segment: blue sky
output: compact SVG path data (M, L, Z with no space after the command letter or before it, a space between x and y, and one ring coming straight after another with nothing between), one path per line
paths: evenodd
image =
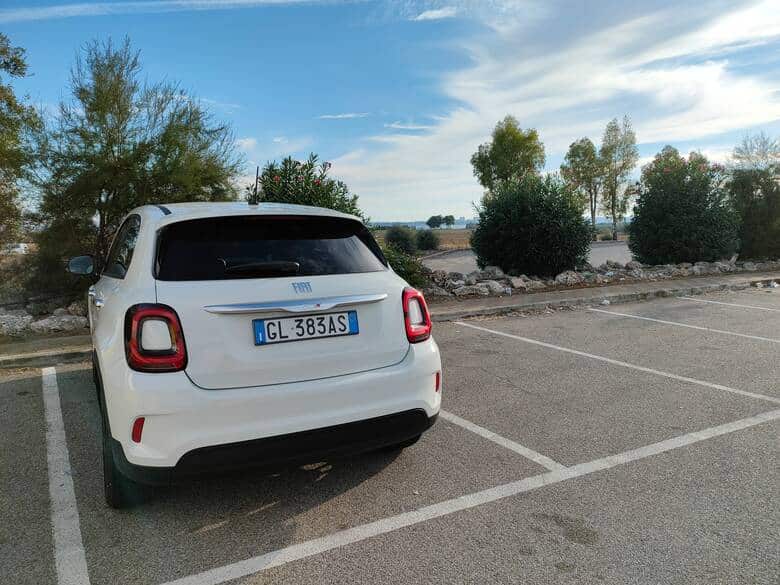
M69 71L78 48L89 40L128 37L141 54L145 72L151 80L176 80L232 126L247 161L246 176L253 175L252 165L289 154L302 158L312 151L333 162L333 173L346 180L371 218L386 220L420 219L436 213L471 216L482 191L470 172L469 157L488 136L495 122L512 113L524 127L536 127L546 146L548 170L556 170L570 142L584 135L598 143L607 120L629 113L635 125L643 164L667 142L686 152L696 148L716 160L724 160L744 134L761 130L780 136L780 0L679 2L675 1L475 0L317 1L273 0L158 0L79 2L2 0L0 29L27 50L31 76L15 84L36 102L51 107L67 95Z

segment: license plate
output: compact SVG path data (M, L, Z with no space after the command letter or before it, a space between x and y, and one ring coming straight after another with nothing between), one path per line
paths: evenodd
M359 331L357 315L356 311L280 318L276 319L259 319L253 320L253 325L255 345L263 345L313 339L342 336L357 335Z

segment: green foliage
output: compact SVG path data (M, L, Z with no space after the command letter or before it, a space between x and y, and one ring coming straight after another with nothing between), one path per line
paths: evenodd
M629 245L635 259L646 264L660 264L717 260L730 256L737 247L737 218L727 202L724 188L724 169L721 165L711 164L701 154L691 153L688 158L681 157L676 149L667 146L643 169L641 186L632 221L629 227L630 238Z
M386 259L395 272L409 284L414 287L419 288L425 287L428 281L426 274L426 270L419 259L413 255L407 253L391 245L384 245L382 249Z
M474 175L485 189L492 191L505 182L519 179L528 173L536 173L543 167L545 160L544 148L535 129L523 130L519 127L518 121L513 116L507 116L496 125L492 134L492 140L479 146L477 152L472 155L471 161L474 171Z
M731 203L739 217L740 256L744 258L763 259L773 259L780 258L780 183L774 178L776 171L771 165L765 168L741 169L734 170L728 185Z
M422 229L424 230L418 230L416 234L416 247L420 250L437 250L441 241L435 231Z
M444 220L443 216L439 215L434 215L429 218L425 223L432 229L439 228L443 224Z
M44 231L60 233L61 238L39 237L40 259L58 258L77 249L82 253L90 252L95 255L98 269L102 266L111 240L123 217L131 208L149 203L228 200L236 197L232 181L239 167L231 132L227 126L215 123L199 102L170 83L151 84L142 81L139 57L126 39L121 45L94 42L86 46L76 60L71 79L72 101L60 103L60 113L53 128L39 142L39 154L45 175L40 184L42 195L37 218ZM44 279L47 265L41 264L39 276ZM69 234L67 226L78 226Z
M547 276L554 276L587 260L592 232L590 227L582 215L580 207L561 180L555 177L540 178L532 173L515 182L504 184L494 192L485 195L478 210L479 222L471 237L471 244L480 266L497 265L507 272Z
M40 119L34 109L17 98L10 84L4 84L3 75L18 78L26 76L27 68L24 49L17 47L13 47L6 35L0 33L0 245L14 240L18 236L22 218L19 199L20 183L26 179L34 161L31 137L40 127Z
M453 215L447 215L442 218L442 220L443 224L449 228L455 224L455 219Z
M581 203L583 209L587 208L590 213L592 227L595 233L597 208L604 180L604 164L598 154L595 146L589 138L581 138L571 144L563 162L560 168L562 177Z
M624 116L622 126L616 118L609 122L605 130L599 154L600 164L602 168L602 182L604 190L602 198L602 210L605 216L613 221L613 238L617 240L617 224L625 217L630 200L636 193L636 189L627 186L627 180L637 163L639 155L636 145L636 137L628 116Z
M318 156L312 153L306 161L297 161L288 156L279 163L275 162L268 163L261 171L262 198L264 201L314 206L332 209L360 217L366 223L368 219L358 206L358 197L350 193L346 183L327 177L331 166L328 162L319 163Z
M388 246L392 246L398 250L407 254L414 254L416 251L416 236L414 231L408 228L400 226L393 226L387 230L385 237L385 241Z

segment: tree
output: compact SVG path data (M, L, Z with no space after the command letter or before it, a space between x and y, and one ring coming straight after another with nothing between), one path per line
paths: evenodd
M604 213L612 222L613 240L617 240L617 223L625 217L633 190L628 188L627 181L638 160L638 150L636 146L636 137L631 125L629 117L625 115L621 125L616 118L609 122L605 130L599 154L600 161L603 166L603 186L602 209Z
M508 273L553 276L567 269L572 269L586 261L589 253L591 229L576 201L572 198L565 185L558 177L550 176L543 178L535 174L529 174L519 180L503 184L494 191L484 196L478 210L479 222L471 237L471 245L476 254L479 266L496 265Z
M737 245L737 219L727 200L724 188L725 170L722 165L712 164L699 153L691 153L687 159L681 156L676 149L668 145L643 170L640 190L631 224L629 246L635 259L643 263L656 264L720 260L733 254Z
M415 231L409 228L402 226L393 226L386 231L384 239L386 245L407 254L414 254L417 249L417 240Z
M589 138L585 137L576 141L571 144L561 167L561 174L569 187L582 203L583 208L587 206L590 213L591 223L594 241L596 237L596 217L601 190L604 182L604 164L598 154L595 146Z
M17 237L22 217L19 200L20 182L28 178L33 160L33 151L31 145L32 134L40 127L40 119L34 109L17 98L10 84L3 83L3 74L13 78L20 78L26 76L27 68L24 49L12 46L7 36L0 32L0 244L7 243Z
M780 168L780 140L773 139L763 132L745 136L740 144L735 147L732 156L732 162L736 169L747 170L767 170Z
M739 216L740 255L744 258L761 259L774 259L780 257L780 186L771 168L745 168L733 170L728 186L731 204Z
M132 49L128 39L121 44L93 42L82 48L71 74L71 100L60 103L58 119L39 144L41 160L47 174L41 183L42 196L38 219L47 232L61 234L63 239L42 238L39 244L41 267L38 275L61 274L61 260L64 254L92 251L99 271L106 257L110 242L124 215L132 208L149 203L228 200L235 198L234 178L239 167L232 134L228 126L216 123L200 103L171 83L151 84L142 80L139 53Z
M474 175L485 189L492 191L503 183L521 178L528 173L537 173L543 167L545 160L544 148L535 129L522 130L514 117L508 115L496 125L492 133L492 140L479 146L477 152L472 155L471 161L474 171Z
M434 215L429 218L425 223L432 229L439 228L442 224L444 218L440 215Z
M345 182L327 177L331 166L329 162L320 163L317 155L312 153L306 161L298 161L288 156L279 163L270 161L261 171L262 197L263 201L314 206L332 209L360 217L366 223L368 219L359 208L357 195L351 194Z
M455 219L453 215L447 215L443 217L443 224L447 226L448 228L452 227L455 223Z

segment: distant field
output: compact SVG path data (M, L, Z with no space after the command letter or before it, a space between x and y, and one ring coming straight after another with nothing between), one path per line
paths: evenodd
M440 238L439 250L447 250L470 249L469 239L473 230L467 229L448 229L444 228L434 230ZM384 235L387 230L380 230L373 233L379 243L384 243Z

